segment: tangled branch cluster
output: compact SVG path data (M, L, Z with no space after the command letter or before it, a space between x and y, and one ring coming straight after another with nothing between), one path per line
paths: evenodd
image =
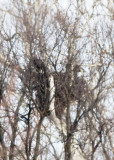
M64 115L64 111L67 106L73 102L78 101L83 101L82 99L82 95L84 100L84 94L88 92L88 88L87 84L83 78L84 77L78 77L78 72L80 71L80 67L79 65L75 65L73 68L73 70L71 70L71 65L67 64L66 67L66 71L64 72L57 72L57 71L50 73L52 74L54 78L55 88L55 109L56 115L60 120L63 113ZM27 67L26 73L23 75L25 75L24 79L25 83L29 86L26 86L32 91L28 93L35 92L35 96L36 98L35 100L37 104L37 106L40 112L45 116L50 114L49 107L50 103L51 103L49 99L50 99L50 95L49 70L48 68L42 60L35 57L36 58L32 58L32 59ZM73 79L71 77L71 71L73 74ZM72 85L70 85L70 84L71 78L72 80ZM68 67L69 65L69 69Z

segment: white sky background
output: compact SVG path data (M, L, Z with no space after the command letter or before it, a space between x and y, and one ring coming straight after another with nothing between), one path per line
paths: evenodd
M69 8L68 7L70 3L71 2L75 4L75 0L58 0L58 1L63 9ZM87 11L91 11L93 3L94 0L84 0L86 5L86 8L89 10ZM11 0L0 0L0 5L1 7L6 6L7 6L10 1ZM99 2L103 3L105 5L109 4L110 5L111 5L110 0L96 0ZM55 1L56 0L51 0L51 2ZM24 0L26 1L28 0Z
M7 0L0 0L0 7L3 7L7 5L9 1Z

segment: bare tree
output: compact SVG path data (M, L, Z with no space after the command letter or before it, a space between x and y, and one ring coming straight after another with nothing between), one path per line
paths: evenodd
M10 9L0 9L3 15L0 23L1 27L0 50L0 106L0 142L1 158L4 160L8 159L13 160L17 159L30 160L44 159L87 160L93 160L101 157L102 160L112 160L114 156L113 145L113 98L113 69L114 65L113 60L113 44L112 11L111 7L100 1L94 1L90 10L88 9L87 4L81 1L70 1L67 9L62 9L60 2L50 1L41 1L31 0L27 2L18 0L16 1L11 0ZM7 23L11 24L9 29Z

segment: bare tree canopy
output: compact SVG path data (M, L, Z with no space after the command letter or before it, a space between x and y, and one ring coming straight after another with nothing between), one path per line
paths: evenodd
M10 0L7 6L0 7L0 159L3 160L86 160L114 160L114 70L114 61L113 36L114 32L113 27L113 17L112 0L104 0L83 1L67 0L64 8L62 1L34 0Z

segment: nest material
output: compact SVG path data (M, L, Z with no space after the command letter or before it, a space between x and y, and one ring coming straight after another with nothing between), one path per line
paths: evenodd
M45 65L42 60L38 59L36 60L35 58L33 61L33 64L36 70L36 74L37 74L35 79L37 83L36 88L36 95L37 101L39 105L38 108L39 106L40 111L44 111L45 109L45 112L48 112L49 107L49 103L50 91L49 92L50 88L49 79L48 70L46 66Z
M63 114L65 109L69 103L74 102L72 101L80 100L82 97L87 91L87 85L85 81L81 78L77 77L77 73L79 70L79 66L76 65L73 70L74 77L71 86L70 83L71 79L70 78L69 70L66 70L66 72L53 72L54 81L55 85L55 111L58 118L61 118L62 114ZM31 83L32 91L35 91L36 93L36 101L38 105L38 109L46 115L49 114L49 110L50 100L49 102L50 94L50 89L48 69L45 65L43 61L39 59L32 59L31 63L30 63L28 68L26 72L27 73L25 76L25 83L29 83L30 78L31 79Z
M74 73L75 77L74 75L74 78L72 82L72 84L70 87L69 76L67 72L63 73L58 73L54 74L55 84L55 108L56 114L59 119L61 119L62 114L63 114L65 109L67 106L68 105L73 102L81 100L83 95L87 92L87 85L85 81L81 78L77 77L77 71L79 70L75 70Z
M26 93L28 97L31 97L31 94L33 97L33 91L35 94L35 100L37 109L39 110L42 115L46 115L49 114L49 103L50 93L49 88L50 90L49 77L47 68L41 59L38 59L32 58L28 65L27 66L25 72L21 75L24 75L25 76L21 78L23 82L26 87Z

